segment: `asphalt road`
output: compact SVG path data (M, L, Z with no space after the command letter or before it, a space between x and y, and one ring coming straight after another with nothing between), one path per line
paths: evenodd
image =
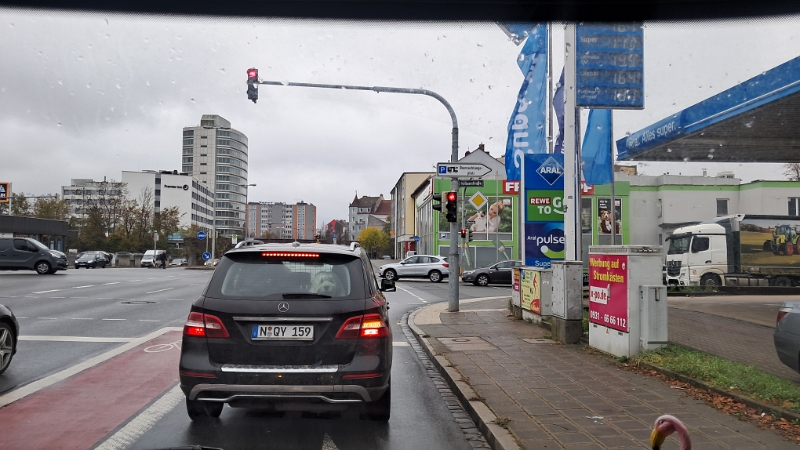
M784 302L793 301L800 301L799 296L791 295L741 295L739 296L706 296L690 297L670 296L668 301L670 307L705 313L739 320L768 327L775 328L777 313Z
M447 300L448 282L432 283L426 280L400 280L397 292L388 293L394 340L392 420L384 425L357 420L352 414L333 418L288 413L282 417L226 407L221 417L200 424L191 422L186 414L182 395L174 389L175 383L171 380L148 400L147 404L116 427L135 430L128 438L128 448L149 449L198 444L228 449L262 448L355 449L370 448L403 449L435 448L440 449L468 449L472 448L429 374L402 331L401 322L404 314L423 305ZM168 327L182 327L191 304L198 296L213 272L179 269L110 269L71 270L46 277L26 272L0 272L0 302L10 307L19 318L22 331L17 354L7 372L0 377L0 398L32 387L68 368L130 343L135 339ZM480 288L461 284L461 299L509 294L509 287ZM122 383L128 374L115 372L112 359L92 369L104 377L118 377ZM158 420L139 424L154 408L159 409ZM87 446L103 445L119 429L111 429L106 437ZM178 346L163 345L164 355L177 355ZM176 379L171 368L163 369ZM61 383L75 382L76 376ZM103 392L98 385L97 397Z

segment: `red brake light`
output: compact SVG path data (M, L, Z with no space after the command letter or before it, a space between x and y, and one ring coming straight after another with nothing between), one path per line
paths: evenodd
M379 314L369 314L362 316L355 316L348 319L341 327L336 336L336 339L355 339L360 337L365 338L377 338L386 337L390 334L388 330Z
M184 336L213 338L222 339L226 339L230 337L226 328L222 322L218 317L208 314L204 314L197 312L190 313L184 326L183 333Z
M298 252L262 252L261 257L280 257L284 258L288 257L301 258L319 258L320 255L318 253Z
M443 265L442 266L446 268L449 267L449 264L445 262L441 264Z
M791 310L789 309L783 309L779 310L776 321L776 323L780 322L783 317Z

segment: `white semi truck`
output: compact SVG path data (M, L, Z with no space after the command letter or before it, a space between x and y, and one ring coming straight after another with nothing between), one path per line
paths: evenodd
M720 217L695 225L678 228L668 239L669 245L666 258L667 285L743 286L800 286L800 218L793 216L740 215Z

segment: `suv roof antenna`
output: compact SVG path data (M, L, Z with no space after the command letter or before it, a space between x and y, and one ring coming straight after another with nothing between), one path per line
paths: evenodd
M357 248L361 247L360 243L355 241L350 243L350 247L349 247L351 251L355 250Z

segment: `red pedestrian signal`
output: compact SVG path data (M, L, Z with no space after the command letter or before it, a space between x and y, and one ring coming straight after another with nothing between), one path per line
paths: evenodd
M247 70L248 79L247 82L248 83L247 94L249 99L256 103L258 96L258 69L251 68Z

